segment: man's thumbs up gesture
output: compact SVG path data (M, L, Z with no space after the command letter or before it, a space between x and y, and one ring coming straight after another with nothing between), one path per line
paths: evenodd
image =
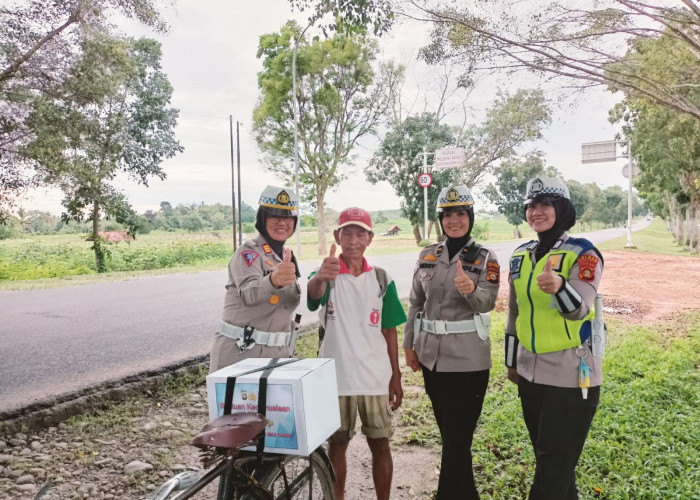
M292 253L291 249L285 248L283 261L278 264L273 272L271 273L270 278L272 285L277 288L293 284L296 278L296 272L294 263L291 261Z
M473 281L465 274L461 264L461 260L457 260L456 265L456 276L454 279L454 283L456 288L461 294L465 295L471 293L475 288Z
M552 270L552 264L549 258L545 264L542 274L536 277L538 288L545 293L552 294L556 293L561 289L564 279Z
M335 255L337 247L335 243L331 245L329 256L324 259L320 268L316 274L317 277L324 282L334 281L340 270L339 259Z

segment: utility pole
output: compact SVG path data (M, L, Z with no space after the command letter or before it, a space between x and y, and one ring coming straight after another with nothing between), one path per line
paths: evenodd
M230 151L231 163L232 185L232 221L233 225L232 229L233 237L233 245L234 253L237 248L236 235L236 208L235 185L235 174L234 155L233 132L233 124L232 115L229 116L230 132ZM239 185L240 183L240 176L239 178Z
M242 210L241 203L242 205L241 186L241 171L240 148L239 127L239 123L240 122L236 121L236 129L237 151L238 184L238 231L239 235L238 242L239 246L242 245Z
M424 240L428 240L428 192L427 187L423 189L424 195ZM425 144L423 147L423 173L428 173L427 164L427 152Z

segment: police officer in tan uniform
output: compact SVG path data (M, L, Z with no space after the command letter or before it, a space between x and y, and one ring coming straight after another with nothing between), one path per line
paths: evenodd
M245 242L234 254L228 266L228 275L221 328L215 335L210 358L210 373L248 357L289 357L293 354L297 325L291 318L300 301L301 289L297 282L299 275L297 263L290 249L284 247L284 243L294 232L298 219L298 200L294 192L279 187L267 186L260 196L256 225L259 234L253 239Z
M541 176L528 181L525 205L526 221L537 234L537 239L521 245L511 257L509 279L510 288L509 311L505 331L506 363L509 379L517 383L524 418L535 454L536 463L534 479L528 496L529 500L574 500L578 498L575 470L598 404L602 379L602 354L594 355L598 348L591 348L590 339L596 328L594 304L603 269L603 257L591 242L585 239L570 237L566 231L576 223L576 215L567 186L560 178Z
M477 244L470 236L474 221L473 200L468 187L461 185L442 189L438 197L437 210L446 241L426 247L420 254L416 266L409 300L408 321L405 328L403 345L407 364L415 371L422 369L426 391L430 399L443 442L441 468L437 493L437 500L479 499L472 472L471 443L486 392L491 364L489 333L490 311L494 308L499 288L500 269L495 252Z

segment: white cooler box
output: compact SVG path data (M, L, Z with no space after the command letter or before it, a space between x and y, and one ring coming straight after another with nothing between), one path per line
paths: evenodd
M296 361L273 369L267 379L267 409L266 416L269 422L265 442L265 451L271 453L309 455L340 427L337 384L334 360L329 358L309 358ZM223 414L227 377L238 375L270 364L272 358L249 358L209 374L206 378L210 421ZM262 370L237 377L234 390L232 413L247 411L257 412L258 386ZM278 359L281 364L290 359Z

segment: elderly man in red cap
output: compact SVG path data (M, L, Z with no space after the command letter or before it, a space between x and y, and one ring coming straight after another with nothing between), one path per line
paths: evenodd
M371 217L367 211L355 207L342 210L334 237L341 250L340 256L336 258L336 243L331 246L330 255L324 259L319 269L311 275L307 290L307 302L310 310L321 308L319 312L322 334L319 356L334 358L336 362L341 423L341 427L329 440L329 454L336 476L335 491L337 500L343 500L347 470L346 451L354 432L358 412L362 423L361 431L366 437L372 456L374 486L378 500L389 500L393 470L389 439L393 433L390 408L395 411L402 402L401 376L398 361L398 348L396 327L406 321L406 316L399 300L395 285L383 269L371 266L363 256L373 237Z

